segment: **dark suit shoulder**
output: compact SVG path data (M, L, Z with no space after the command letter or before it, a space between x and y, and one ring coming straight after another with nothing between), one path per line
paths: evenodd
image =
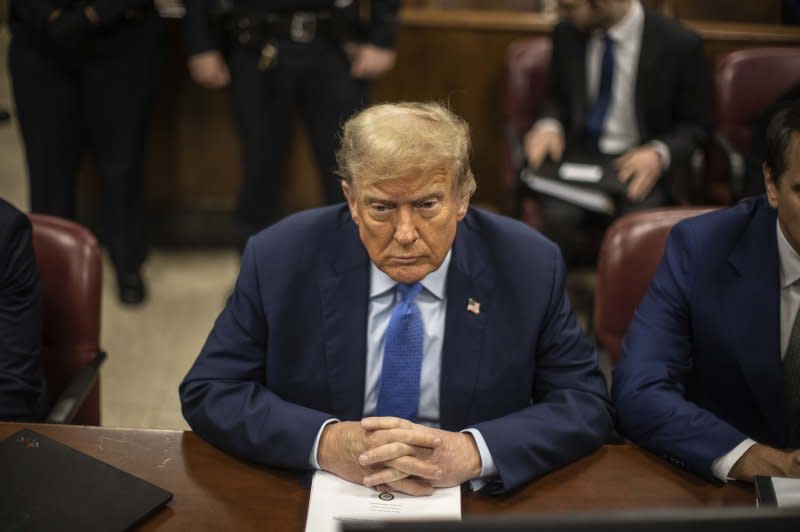
M718 257L726 260L731 251L742 238L744 234L756 227L760 230L775 231L775 225L776 211L768 203L765 195L749 198L731 207L725 208L679 222L673 230L673 235L686 239L690 239L693 243L693 248L705 258L710 257Z
M345 203L303 211L289 216L251 237L249 245L253 248L260 271L267 271L278 274L294 276L307 274L312 270L347 268L351 264L358 263L366 257L363 246L360 242L356 225L352 221L347 207Z
M578 29L574 26L566 21L559 21L554 27L552 31L552 37L553 41L557 41L560 43L570 42L571 43L578 43L587 39L589 34Z
M664 15L654 10L645 9L645 38L650 37L647 32L656 32L660 33L669 39L670 45L683 44L690 47L703 42L699 34L676 19Z
M465 225L480 238L491 256L498 260L509 260L522 265L546 264L550 266L556 260L560 260L560 251L557 245L523 222L477 208L470 208L468 213L464 220Z
M676 228L681 228L685 230L689 230L698 236L698 238L709 239L723 238L727 235L739 234L757 215L763 215L775 210L769 206L765 195L745 199L734 206L724 208L684 220L676 224Z

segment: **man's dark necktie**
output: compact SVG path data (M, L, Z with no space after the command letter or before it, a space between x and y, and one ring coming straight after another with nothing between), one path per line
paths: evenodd
M420 310L413 301L423 288L420 283L408 284L397 283L396 287L398 299L392 312L386 334L384 351L375 416L393 416L416 421L419 402L421 363L422 363L424 330Z
M786 418L790 446L794 448L800 447L800 310L798 310L792 328L783 363L786 404Z
M599 140L603 131L603 127L610 104L612 95L612 88L615 63L613 41L609 35L605 34L603 38L604 49L602 55L600 79L596 98L588 114L585 129L585 135L587 146L593 150L599 150Z

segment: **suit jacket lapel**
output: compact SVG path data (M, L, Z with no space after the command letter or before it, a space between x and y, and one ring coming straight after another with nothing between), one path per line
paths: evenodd
M740 282L734 284L729 291L729 302L721 307L725 321L741 347L737 352L740 365L754 397L777 440L781 441L785 438L783 381L780 347L780 298L779 264L776 233L776 212L762 199L759 207L739 242L730 255L729 262L740 277Z
M332 413L347 420L357 420L362 417L366 368L366 330L369 289L369 258L359 238L357 229L348 216L339 229L343 234L334 263L333 272L320 278L320 293L322 302L325 349Z
M440 426L446 430L460 430L469 423L468 415L485 353L486 330L493 304L492 297L493 273L486 259L488 255L485 246L469 225L469 215L458 226L447 282L446 319L442 352L440 387ZM468 310L469 299L477 303Z

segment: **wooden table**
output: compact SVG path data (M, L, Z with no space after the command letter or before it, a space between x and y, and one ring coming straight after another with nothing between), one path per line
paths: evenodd
M174 493L174 498L167 507L146 521L142 530L249 530L302 531L304 526L309 492L301 487L296 473L240 461L216 449L191 432L156 430L4 423L0 422L0 440L22 428L29 428L148 481ZM501 497L484 496L464 489L462 510L465 515L492 513L548 513L652 508L754 505L754 495L750 485L735 483L716 487L632 445L604 446L595 453L529 484L513 494Z

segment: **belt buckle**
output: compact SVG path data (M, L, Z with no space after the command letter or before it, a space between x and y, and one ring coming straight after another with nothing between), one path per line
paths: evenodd
M299 11L292 14L290 25L290 37L292 41L300 43L309 43L315 38L317 26L317 18L315 12Z

